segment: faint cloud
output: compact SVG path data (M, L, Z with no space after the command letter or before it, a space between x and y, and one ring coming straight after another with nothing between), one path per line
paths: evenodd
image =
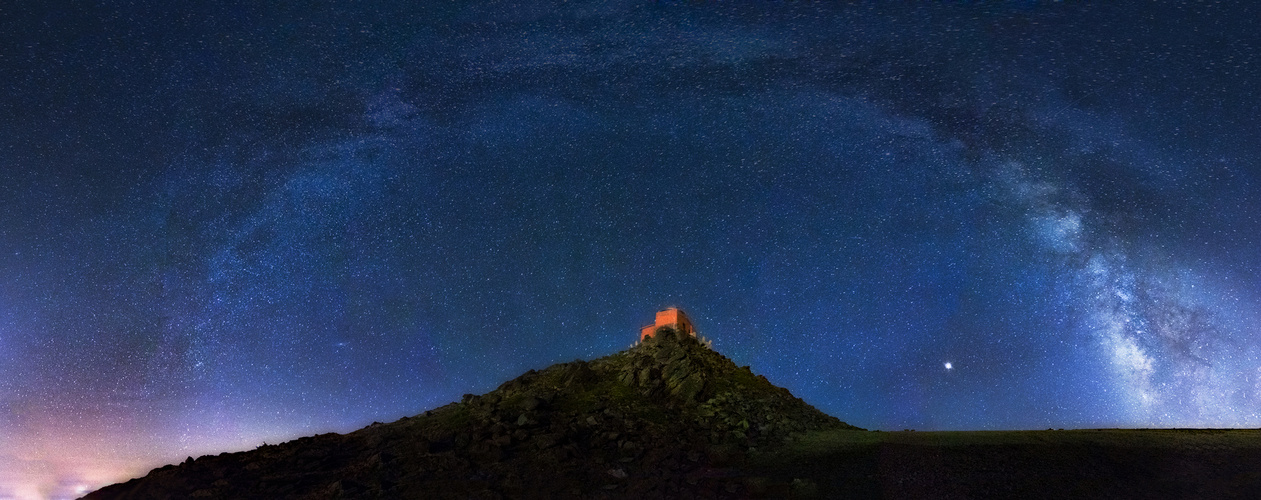
M366 117L368 122L379 128L389 128L404 124L417 114L418 108L410 103L404 102L400 96L401 88L390 86L370 98L367 103Z

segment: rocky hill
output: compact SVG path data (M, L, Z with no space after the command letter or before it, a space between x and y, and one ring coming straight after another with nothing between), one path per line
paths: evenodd
M810 430L858 429L825 414L686 335L664 328L635 347L595 361L576 361L529 372L484 395L465 395L462 401L388 424L376 424L348 434L324 434L244 452L207 456L155 469L145 476L88 494L89 499L251 498L585 498L740 497L787 494L792 486L749 476L742 468L751 458L769 452Z

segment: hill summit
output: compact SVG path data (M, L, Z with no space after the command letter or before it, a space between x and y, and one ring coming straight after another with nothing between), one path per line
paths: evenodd
M640 498L690 496L743 497L773 486L749 481L738 470L749 457L780 446L811 430L858 429L823 413L701 343L694 337L664 326L630 349L592 361L575 361L528 372L483 395L466 394L461 401L391 423L373 425L345 435L323 434L244 452L205 456L152 470L147 476L103 488L86 496L90 499L206 498L424 498L577 497Z

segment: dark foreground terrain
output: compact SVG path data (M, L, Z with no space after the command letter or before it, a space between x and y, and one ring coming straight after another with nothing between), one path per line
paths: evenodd
M1261 498L1261 430L1109 430L973 432L872 432L853 427L819 411L689 337L664 329L639 346L592 362L576 361L525 374L482 396L466 395L463 400L419 415L345 434L325 434L242 452L202 457L152 470L147 476L89 493L88 499L243 498L337 499L341 498Z
M1261 430L1161 429L1102 429L1094 430L955 432L886 432L830 431L811 433L771 456L758 457L747 467L751 475L764 475L773 483L789 483L800 497L844 498L1261 498Z

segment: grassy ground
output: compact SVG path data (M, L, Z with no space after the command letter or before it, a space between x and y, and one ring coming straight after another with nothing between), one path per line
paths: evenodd
M791 483L796 496L834 498L1261 498L1261 430L1158 429L1152 430L1103 429L1056 431L907 432L826 431L808 434L777 454L755 459L755 469L767 471L774 483Z

